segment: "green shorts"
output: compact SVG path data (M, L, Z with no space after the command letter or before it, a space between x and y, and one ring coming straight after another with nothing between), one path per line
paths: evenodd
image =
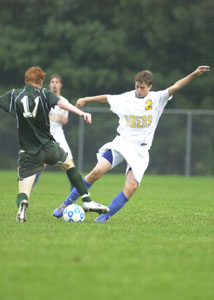
M23 152L19 153L18 166L18 176L20 180L21 180L42 171L44 167L44 164L52 165L64 163L66 159L68 154L60 147L58 143L54 141L51 141L46 144L43 147L36 155L33 155L26 152Z

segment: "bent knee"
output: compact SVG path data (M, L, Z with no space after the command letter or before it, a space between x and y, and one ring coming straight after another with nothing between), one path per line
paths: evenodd
M97 168L93 169L89 175L90 178L94 181L100 178L103 174L104 173L102 169L100 168Z
M65 162L62 164L61 165L63 169L67 171L68 170L73 167L74 167L74 164L72 159L68 158L67 158Z
M130 198L137 189L139 185L137 181L133 180L132 181L126 182L124 189L124 192L127 197Z

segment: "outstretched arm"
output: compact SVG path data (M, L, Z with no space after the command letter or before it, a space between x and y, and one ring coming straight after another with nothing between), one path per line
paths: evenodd
M81 107L85 105L88 102L93 102L93 101L102 103L106 103L107 101L107 95L100 95L98 96L88 97L80 98L77 100L76 105L77 107Z
M208 66L199 66L197 69L187 76L181 79L175 83L170 87L168 88L169 96L173 95L175 93L181 89L186 85L190 83L194 78L210 70L210 67Z
M59 102L58 100L57 104L59 107L68 111L76 114L79 115L79 116L84 118L84 119L87 123L91 123L92 122L91 118L91 114L90 113L86 113L82 111L70 103L65 100L61 99L59 99Z
M61 123L64 125L67 124L69 119L67 118L69 117L67 117L63 115L62 115L61 119Z

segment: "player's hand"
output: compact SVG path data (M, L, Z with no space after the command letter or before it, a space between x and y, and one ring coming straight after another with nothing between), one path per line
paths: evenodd
M86 101L83 99L85 98L79 98L76 103L76 107L79 107L77 108L82 107L86 104Z
M81 116L87 123L91 124L92 120L92 117L90 113L84 113L84 111L81 115Z
M200 75L204 73L205 72L206 72L210 71L210 67L208 66L200 66L195 70L195 74L199 76Z

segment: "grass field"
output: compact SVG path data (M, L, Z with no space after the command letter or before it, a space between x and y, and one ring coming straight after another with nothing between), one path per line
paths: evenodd
M80 224L70 224L52 217L52 212L62 201L67 196L69 189L68 181L64 173L57 173L45 172L41 177L31 196L30 205L28 212L28 222L24 224L16 223L15 218L17 210L15 202L17 193L16 172L0 171L1 182L0 253L0 300L18 300L81 299L105 300L109 299L182 300L214 300L214 179L205 177L145 176L139 189L129 203L116 215L105 224L97 224L93 222L97 215L96 213L87 214L84 222ZM113 198L123 187L124 175L105 175L91 190L92 198L104 204L109 204ZM79 199L77 203L82 204Z

